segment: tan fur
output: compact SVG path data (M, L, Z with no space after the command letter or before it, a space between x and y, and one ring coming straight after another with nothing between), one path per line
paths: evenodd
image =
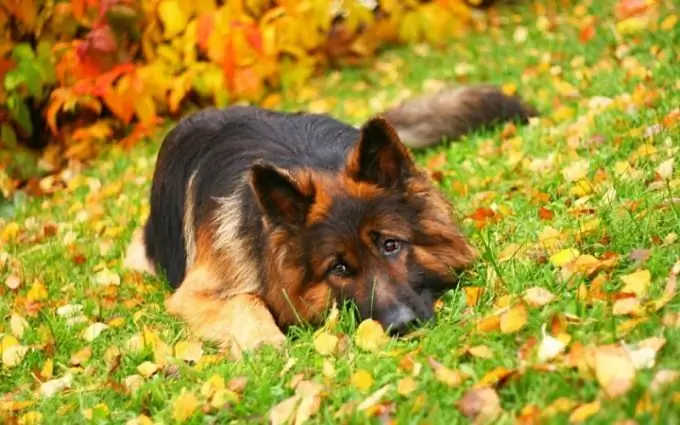
M185 204L183 222L183 229L186 253L186 269L187 271L195 260L196 252L196 248L194 222L194 183L197 171L194 171L191 175L188 181L185 193Z
M196 260L188 271L185 278L179 287L166 302L166 307L169 313L181 316L195 333L202 338L215 341L223 347L229 347L234 357L240 357L243 351L249 351L264 344L268 345L281 346L285 339L264 302L255 292L259 287L256 275L250 275L250 281L244 281L245 275L236 275L232 270L239 270L239 263L225 263L224 251L217 254L213 252L214 242L210 232L200 229L197 233L197 251Z
M258 279L258 269L249 249L249 241L242 239L238 234L238 227L241 221L241 212L240 191L236 191L227 197L216 199L219 205L213 219L215 230L211 248L221 264L220 268L228 279L223 286L222 290L224 295L248 293L257 293L260 289Z
M133 270L154 275L156 275L155 267L149 260L146 253L143 230L142 228L137 228L134 232L130 243L128 247L124 261L124 267Z

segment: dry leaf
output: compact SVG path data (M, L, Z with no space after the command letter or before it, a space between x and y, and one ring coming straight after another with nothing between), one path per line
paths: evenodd
M651 282L651 273L647 270L641 270L627 275L621 276L621 281L625 284L621 290L622 293L631 293L640 298L644 298L647 292Z
M72 374L68 373L60 378L41 383L40 388L40 392L41 396L46 397L50 397L59 392L63 390L71 387L72 383Z
M495 390L491 388L480 388L468 390L461 399L456 404L459 411L465 416L473 420L473 424L489 424L494 422L502 412L499 398Z
M571 414L569 419L571 424L576 424L581 423L595 414L599 411L601 407L598 399L596 401L578 406Z
M480 345L472 347L471 347L467 350L472 356L476 357L489 359L493 358L493 353L491 349L485 345Z
M673 175L673 167L675 158L670 158L660 163L656 170L657 174L664 180L668 180L672 179Z
M558 252L550 257L549 261L556 267L561 267L575 260L580 254L577 249L572 248L570 249L565 249Z
M615 301L612 307L612 311L614 315L619 315L638 314L640 311L640 306L641 304L639 299L635 297L626 297Z
M526 324L528 319L527 308L523 303L519 303L503 314L500 319L500 328L502 333L507 334L516 332L523 328Z
M407 396L413 392L416 389L417 385L415 381L412 377L408 376L398 381L397 386L397 391L400 395Z
M437 380L445 384L450 387L455 388L460 386L465 380L469 378L468 374L462 371L458 370L453 370L448 368L431 357L428 357L428 363L434 372Z
M142 376L146 378L150 378L152 376L158 371L159 367L155 363L148 361L146 361L142 363L137 367L137 370Z
M82 336L86 341L91 342L101 334L104 330L108 328L106 324L99 322L95 322L90 325L82 332Z
M360 369L351 376L350 381L353 386L363 391L367 391L374 383L374 379L370 373L366 370Z
M332 355L336 352L338 345L339 339L337 336L323 330L315 335L313 342L314 347L316 351L320 354L324 356Z
M566 345L563 341L554 337L550 335L546 332L546 325L544 324L542 328L542 339L540 343L537 355L537 360L542 363L551 360L563 352L565 351Z
M172 416L175 421L184 422L192 416L199 406L199 402L196 396L191 392L184 392L175 399L173 404L172 411Z
M94 282L99 285L105 286L110 285L119 286L121 282L120 276L114 272L108 269L104 269L96 273L94 277Z
M389 342L389 338L385 333L383 328L379 322L371 319L366 319L359 325L355 335L355 341L357 345L365 351L376 352Z
M370 409L380 402L385 395L391 387L389 384L382 387L368 397L356 407L358 411L362 411Z
M594 368L597 379L607 395L612 398L618 397L624 395L632 388L635 376L635 367L627 351L622 346L606 346L596 347L594 355Z
M676 381L680 378L680 372L674 370L666 369L660 369L655 375L650 385L650 391L653 393L657 393L661 391L664 387Z
M533 287L526 290L523 296L523 300L531 307L542 307L550 303L555 299L555 295L547 289L540 287Z
M15 313L12 313L10 319L10 329L12 333L16 338L21 339L23 336L26 330L29 326L28 322L21 316Z
M195 363L199 361L203 354L203 350L201 342L197 341L181 341L176 344L174 348L175 352L175 357L181 360Z
M72 366L79 366L81 365L90 359L92 354L92 350L90 346L88 346L71 355L69 362Z

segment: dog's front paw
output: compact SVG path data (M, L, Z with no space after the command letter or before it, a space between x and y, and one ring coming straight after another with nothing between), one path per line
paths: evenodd
M245 352L253 353L266 346L270 346L276 349L282 349L285 345L286 341L286 337L280 330L276 329L265 333L260 333L247 337L235 338L230 342L229 347L232 357L238 359L242 357Z

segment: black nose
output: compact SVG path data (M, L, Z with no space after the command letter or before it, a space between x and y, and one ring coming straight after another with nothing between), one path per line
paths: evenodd
M418 318L414 311L411 308L404 305L399 305L396 307L391 309L385 313L383 320L380 320L385 328L387 328L389 333L396 335L402 335L417 325Z

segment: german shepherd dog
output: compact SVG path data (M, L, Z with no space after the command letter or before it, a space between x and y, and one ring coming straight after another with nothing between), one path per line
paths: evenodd
M125 258L126 267L163 275L175 290L166 303L168 312L182 316L196 335L230 348L235 355L263 345L283 345L285 328L298 323L319 324L332 302L353 301L360 318L373 318L394 334L431 319L435 300L457 284L457 273L471 266L477 254L455 223L452 206L425 173L416 166L407 148L421 148L435 145L445 137L453 139L482 126L510 120L525 121L536 112L518 98L507 96L493 86L473 86L413 99L379 114L358 129L326 115L306 113L282 113L254 107L234 106L223 109L207 109L182 119L164 140L159 151L150 196L150 214L143 228L136 231Z

